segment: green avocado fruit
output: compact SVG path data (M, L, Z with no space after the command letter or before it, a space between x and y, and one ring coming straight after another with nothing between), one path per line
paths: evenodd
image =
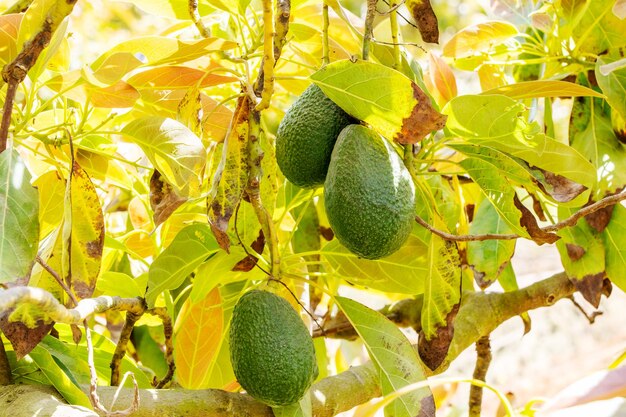
M303 188L314 188L322 185L325 179L332 150L338 135L344 127L354 122L352 118L324 94L317 85L311 84L293 104L287 111L277 130L276 141L276 156L277 162L284 176L292 183Z
M333 151L324 187L325 207L328 220L339 242L352 252L366 259L378 259L392 254L402 246L410 234L414 220L415 200L415 188L411 177L401 158L390 143L377 133L367 127L359 125L350 125L343 129L338 138Z
M229 336L231 361L235 375L241 386L254 398L270 406L283 406L295 403L302 398L318 374L313 340L300 316L286 300L276 294L262 290L253 290L244 294L236 304L232 317Z

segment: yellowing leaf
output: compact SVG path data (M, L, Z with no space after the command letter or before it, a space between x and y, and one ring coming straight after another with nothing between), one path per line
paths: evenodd
M4 65L5 64L12 61L17 55L17 47L16 43L20 24L23 14L11 14L9 15L4 15L0 16L0 64Z
M505 41L518 34L517 28L513 25L509 23L501 21L490 21L476 24L463 29L455 34L446 44L443 49L443 55L447 57L456 58L460 58L465 57L479 53L486 52Z
M104 219L99 199L94 186L86 172L74 161L70 179L70 192L71 218L64 221L71 222L70 259L71 281L71 287L79 298L87 298L92 295L100 269L104 244Z
M197 40L184 41L179 39L155 36L149 36L130 39L115 46L103 54L92 63L92 68L97 71L111 55L122 52L127 52L131 53L142 62L146 65L180 64L189 61L205 56L209 53L214 52L219 52L236 47L236 43L217 38L208 38Z
M107 84L113 84L120 80L129 72L144 64L132 52L118 52L107 56L102 62L97 69L93 71L93 76L101 82Z
M365 61L356 61L345 60L335 62L322 68L310 77L323 90L325 94L345 111L357 119L365 121L386 138L405 144L418 142L431 132L442 128L446 118L434 110L428 96L411 80L401 73L386 66Z
M220 292L218 288L214 288L205 298L194 304L189 298L184 303L175 325L174 354L178 382L185 388L192 389L206 388L205 381L211 370L220 346L224 326Z
M134 87L123 81L119 81L114 84L103 88L88 88L87 90L90 97L91 104L96 107L105 108L123 108L132 107L139 98L141 96Z
M152 68L135 74L128 79L128 83L137 88L152 88L175 89L187 89L191 86L195 86L201 88L232 82L239 81L237 77L219 75L214 73L209 73L205 70L182 66L160 66L162 67Z
M450 67L444 60L433 53L428 54L429 60L429 64L428 77L426 78L433 87L432 93L437 92L439 96L438 104L442 107L450 100L457 95L457 88L455 76Z
M45 237L53 231L62 222L64 212L63 203L63 199L65 187L65 181L61 179L56 171L51 171L41 176L36 180L35 185L39 191L39 200L40 204L39 219L41 227L40 236L41 238Z
M434 43L439 43L439 34L437 17L430 3L430 0L407 0L406 5L417 25L422 38L425 42Z
M545 97L576 97L580 96L603 97L603 95L593 90L582 85L564 81L552 80L536 80L534 81L527 81L503 86L491 89L482 93L483 95L494 94L501 94L517 100L521 99Z

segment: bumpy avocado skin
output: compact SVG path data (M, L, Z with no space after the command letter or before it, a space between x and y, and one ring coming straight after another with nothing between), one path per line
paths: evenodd
M241 386L254 398L270 406L282 406L294 403L301 399L319 373L318 372L313 342L306 327L298 314L286 300L270 292L262 290L252 290L243 295L234 308L229 335L231 361L235 375Z
M333 151L326 180L324 185L325 207L329 223L339 241L352 252L366 259L377 259L390 255L401 247L410 234L414 220L415 198L415 189L412 179L401 158L389 143L376 132L362 125L349 125L340 133Z
M324 94L318 86L311 84L293 104L287 111L278 128L276 138L276 154L277 162L284 176L292 183L303 188L313 188L323 185L326 175L333 147L338 135L344 127L354 122L352 118Z

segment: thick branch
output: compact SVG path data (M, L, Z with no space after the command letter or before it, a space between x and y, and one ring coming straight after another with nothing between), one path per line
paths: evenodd
M10 364L4 347L4 343L0 335L0 386L8 385L12 383L12 373Z
M244 394L234 393L211 389L207 390L165 390L145 389L140 391L140 408L131 415L135 417L161 416L216 417L274 417L271 409ZM373 364L367 364L362 366L354 367L336 376L326 378L313 385L311 392L313 415L317 417L331 417L381 395L379 380ZM77 406L67 406L60 401L52 388L44 386L12 385L0 388L0 401L6 409L12 410L12 417L39 415L62 415L66 417L97 417L96 413ZM116 403L118 408L125 408L133 402L134 390L127 388L122 388ZM99 393L103 403L111 404L116 387L99 387Z
M473 377L475 379L485 382L488 369L492 359L490 340L489 335L484 335L476 343L476 349L477 357ZM469 417L480 417L482 408L483 386L471 385L470 389L469 408Z
M373 35L373 27L376 9L377 0L367 0L367 7L364 32L362 50L362 60L368 60L369 56L370 43L372 39Z

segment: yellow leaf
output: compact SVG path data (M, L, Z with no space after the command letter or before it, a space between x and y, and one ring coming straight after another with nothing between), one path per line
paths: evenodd
M603 98L604 95L584 86L570 82L554 80L536 80L532 81L528 81L497 87L484 92L481 94L501 94L517 100L522 99L544 97L571 97L586 96Z
M489 21L476 24L463 29L454 35L443 48L443 55L447 57L458 58L469 56L483 52L487 52L494 47L499 45L503 42L518 34L517 28L511 23L499 21Z
M455 77L449 65L441 58L433 53L429 53L429 63L428 80L435 89L439 96L437 102L442 108L446 103L457 95L457 87Z
M201 302L193 303L188 298L182 308L175 326L174 357L177 367L177 380L184 388L193 389L204 388L204 381L210 373L220 347L224 325L223 320L223 311L219 289L215 287Z

